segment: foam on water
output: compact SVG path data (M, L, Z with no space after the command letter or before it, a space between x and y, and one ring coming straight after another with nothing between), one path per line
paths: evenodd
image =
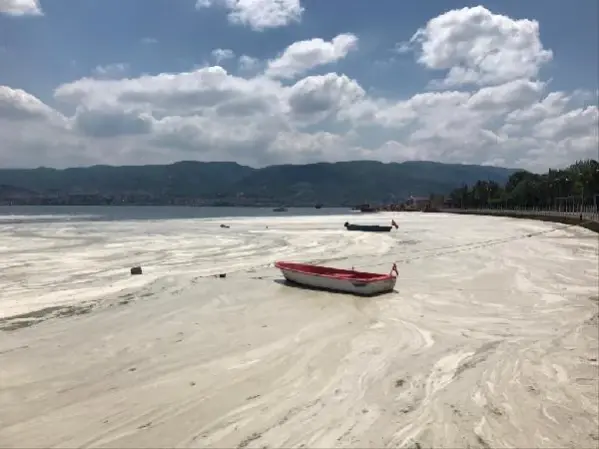
M0 308L4 315L90 300L107 305L76 316L0 319L0 405L0 440L8 447L591 447L597 442L597 303L588 299L597 292L597 237L584 229L572 228L527 238L533 230L551 230L554 224L497 218L405 213L393 215L400 229L382 234L343 231L343 222L386 223L392 218L388 214L354 217L290 217L48 223L0 227ZM395 293L368 299L292 288L273 281L282 277L270 264L277 259L304 260L384 272L397 260L400 274ZM142 264L144 276L129 276L129 267ZM228 272L226 279L200 276ZM222 221L232 228L220 229Z
M291 217L231 218L225 220L231 229L220 228L223 218L100 222L70 220L65 221L38 223L39 215L26 224L0 228L0 250L3 256L0 260L0 318L23 313L50 306L69 305L105 297L126 288L137 288L165 276L189 275L204 276L225 272L240 271L267 266L279 258L309 261L315 259L341 259L356 255L368 258L386 253L394 243L393 236L384 234L348 233L341 226L348 217L340 216L318 217ZM140 264L144 271L144 276L130 277L129 268ZM379 222L384 219L380 217L363 217L362 222Z

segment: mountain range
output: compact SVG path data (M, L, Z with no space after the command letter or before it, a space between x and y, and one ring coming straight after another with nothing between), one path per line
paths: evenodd
M505 183L515 169L488 166L451 164L421 161L397 163L384 163L373 161L359 161L297 165L282 165L254 168L231 162L205 162L183 161L167 165L117 166L98 165L89 167L60 169L47 168L25 169L0 169L0 200L14 204L161 204L230 205L268 205L309 206L319 203L326 206L349 205L360 203L384 203L401 201L410 196L427 196L432 193L444 194L461 185L483 180Z

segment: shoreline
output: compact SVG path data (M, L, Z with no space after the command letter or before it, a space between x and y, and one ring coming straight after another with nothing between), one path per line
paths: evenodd
M580 213L576 212L540 211L484 209L439 209L439 213L444 213L462 215L494 216L510 218L523 219L559 223L574 226L579 226L599 234L599 214L595 213L583 213L581 222Z

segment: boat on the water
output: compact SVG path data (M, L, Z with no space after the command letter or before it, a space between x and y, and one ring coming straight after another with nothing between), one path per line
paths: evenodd
M287 281L291 283L317 289L328 290L349 293L364 296L371 296L388 292L393 291L397 280L398 272L396 265L394 263L389 274L383 274L357 271L300 263L278 261L274 264L280 270Z
M281 207L274 208L273 211L274 212L286 212L289 210L285 207L281 206Z
M390 226L373 225L369 225L351 224L349 222L345 222L344 225L345 228L350 231L376 232L390 232L393 227L398 228L397 224L393 219Z
M361 212L364 213L371 213L378 212L378 209L374 207L370 206L370 204L360 204L362 205L358 205L352 208L352 210L356 210Z

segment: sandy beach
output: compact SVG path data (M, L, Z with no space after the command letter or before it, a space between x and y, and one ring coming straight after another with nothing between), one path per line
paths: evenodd
M380 223L395 218L400 229L385 235L342 231L343 221L358 221L356 215L339 216L95 222L78 220L29 223L0 222L0 447L66 447L156 448L167 447L310 448L355 447L457 448L558 447L594 448L599 446L598 377L599 239L592 231L550 223L496 217L401 213L360 216L359 222ZM333 266L387 272L396 261L400 273L395 292L372 299L305 290L284 285L272 262L278 259L327 263ZM144 275L130 277L129 268L141 264Z

